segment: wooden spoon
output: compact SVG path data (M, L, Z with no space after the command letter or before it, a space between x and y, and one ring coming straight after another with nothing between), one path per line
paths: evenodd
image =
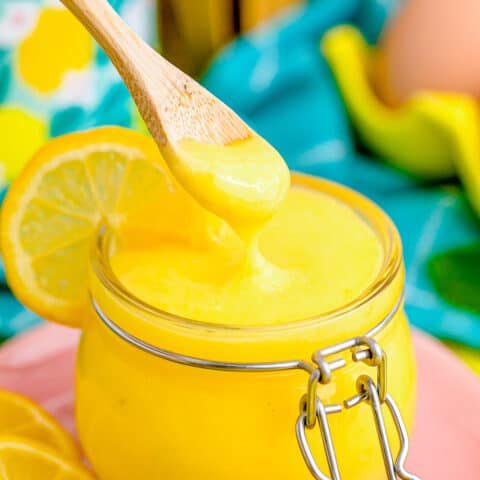
M169 63L144 42L126 25L105 0L62 0L95 37L115 65L130 91L146 123L174 176L200 205L227 221L241 236L246 238L276 212L280 203L285 197L289 187L290 177L287 165L277 151L248 127L234 112L191 78ZM222 148L226 145L237 148Z
M105 0L62 0L65 6L70 9L89 31L102 47L120 73L151 133L162 151L169 145L174 148L175 143L185 138L212 144L223 145L250 137L253 131L229 108L194 80L167 61L134 33Z

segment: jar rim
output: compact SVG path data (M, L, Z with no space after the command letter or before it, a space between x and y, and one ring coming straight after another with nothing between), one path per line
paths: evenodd
M151 305L135 295L124 286L111 267L109 249L114 232L104 224L99 227L91 253L91 264L94 273L104 288L124 304L141 314L153 316L156 320L191 329L206 329L218 333L239 332L247 334L273 333L296 328L302 328L334 321L349 315L370 303L393 282L402 265L402 250L400 236L391 219L380 207L363 195L338 183L301 173L292 172L292 185L309 188L331 196L345 204L357 213L369 226L380 242L384 253L382 263L375 277L366 288L350 301L334 309L306 318L270 325L250 325L241 326L200 321L174 314Z

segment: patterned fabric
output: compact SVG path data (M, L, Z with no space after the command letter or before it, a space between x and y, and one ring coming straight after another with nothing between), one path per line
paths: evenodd
M56 0L0 0L0 198L4 195L7 184L13 179L36 150L50 137L73 131L85 129L100 125L111 124L141 128L140 117L134 108L127 90L106 56L76 19ZM155 0L110 0L111 5L116 9L137 33L151 43L155 43ZM0 265L0 339L8 337L38 322L38 318L23 308L11 295L5 285L3 270Z
M412 323L434 335L480 348L480 289L478 280L480 232L479 223L460 187L455 183L434 184L420 183L388 166L357 141L330 69L320 52L319 43L324 33L336 24L349 23L356 25L371 42L376 41L384 23L395 7L395 3L382 0L338 0L332 1L312 0L273 22L240 39L223 51L212 65L204 80L206 86L236 110L262 135L280 150L292 169L332 179L362 192L382 206L392 217L402 236L406 269L406 309Z
M128 92L102 50L97 47L92 38L79 22L56 0L1 0L0 5L0 151L0 185L12 180L32 154L49 138L68 132L103 124L134 125L136 120ZM111 4L119 11L128 23L148 40L153 42L155 27L154 0L112 0Z

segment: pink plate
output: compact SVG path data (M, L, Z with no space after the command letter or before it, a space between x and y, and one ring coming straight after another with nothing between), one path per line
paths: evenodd
M415 331L414 338L419 368L419 397L416 429L412 443L409 461L409 469L417 474L424 480L478 480L480 476L480 381L442 345L425 335ZM70 431L74 431L73 410L73 379L75 352L79 335L77 331L53 325L44 325L9 342L0 349L0 386L29 396L43 405L61 421Z

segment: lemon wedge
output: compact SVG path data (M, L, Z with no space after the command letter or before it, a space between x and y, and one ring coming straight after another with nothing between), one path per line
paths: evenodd
M26 480L30 479L41 480L93 480L93 476L79 463L64 459L61 455L38 442L18 438L14 436L0 436L0 480Z
M185 192L180 189L171 176L153 140L143 134L117 127L105 127L58 137L45 145L34 157L11 186L3 205L1 224L1 241L8 283L21 302L45 319L72 326L81 326L88 297L88 261L91 244L101 222L105 222L111 229L129 231L132 238L145 241L146 233L167 236L188 236L188 230L203 224L203 212Z
M54 450L65 457L77 460L80 458L80 454L75 443L68 433L62 428L58 422L39 406L32 401L21 395L10 392L4 390L0 390L0 435L8 434L12 434L20 438L37 441Z

